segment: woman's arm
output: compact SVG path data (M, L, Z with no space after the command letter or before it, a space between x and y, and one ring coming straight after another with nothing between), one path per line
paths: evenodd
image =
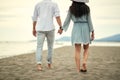
M91 35L91 40L94 40L95 36L94 35L94 30L91 17L90 12L88 15L88 24Z
M63 25L62 28L64 31L67 31L68 28L70 23L71 18L71 14L69 10L68 13Z

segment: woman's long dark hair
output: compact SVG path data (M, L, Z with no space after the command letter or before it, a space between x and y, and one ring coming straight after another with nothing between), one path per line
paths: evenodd
M72 14L77 18L87 14L90 13L90 9L89 8L85 3L81 2L77 2L73 1L73 2L69 9L70 9L71 14Z

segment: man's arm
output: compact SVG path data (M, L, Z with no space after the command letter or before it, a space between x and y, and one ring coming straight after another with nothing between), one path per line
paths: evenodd
M57 16L56 19L57 22L60 27L62 27L62 24L60 16Z
M59 26L60 26L58 32L58 33L62 34L62 24L60 16L56 17L56 20Z
M32 32L35 37L36 37L36 23L38 22L34 21L33 22L33 31Z

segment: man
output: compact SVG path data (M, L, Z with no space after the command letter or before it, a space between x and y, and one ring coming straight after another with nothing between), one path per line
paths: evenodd
M36 58L37 64L37 68L40 72L42 69L42 53L43 45L45 38L47 38L48 50L48 55L47 59L48 63L48 68L51 68L52 60L53 48L54 40L54 36L55 28L53 22L53 17L55 17L57 22L61 29L61 25L62 26L59 12L60 12L57 4L53 2L51 1L53 0L44 0L40 2L35 6L33 17L32 16L33 24L33 34L36 38L37 36L37 43Z

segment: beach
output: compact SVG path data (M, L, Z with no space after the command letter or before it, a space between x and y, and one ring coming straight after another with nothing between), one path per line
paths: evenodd
M118 46L91 46L89 50L89 55L87 64L87 68L88 72L86 73L79 73L76 71L76 67L74 59L74 47L70 46L63 46L65 47L56 48L54 49L53 60L52 69L48 69L47 66L47 60L46 62L47 54L47 50L43 51L43 61L42 68L43 66L43 71L38 71L36 67L35 54L36 53L23 54L16 56L4 58L0 59L0 80L119 80L120 78L120 47ZM81 52L81 59L82 61L82 56L83 54Z
M35 5L40 1L43 1L41 0L12 0L14 1L8 0L2 0L0 6L0 12L1 10L0 17L0 80L120 80L120 41L116 42L117 41L110 42L106 41L100 42L92 42L92 44L90 47L88 60L87 67L88 72L86 73L77 73L76 68L74 56L74 47L72 46L70 41L66 41L66 40L62 42L56 41L54 46L54 50L53 59L52 69L48 69L47 66L47 60L46 62L47 54L47 46L46 42L45 42L43 50L43 61L42 68L43 66L43 71L37 71L36 65L35 54L36 46L37 46L36 42L36 38L32 34L32 17ZM120 10L119 12L120 6L120 0L113 1L107 0L92 0L86 5L90 6L92 20L95 31L95 39L98 39L107 38L114 35L120 34ZM67 15L69 8L71 5L71 1L69 0L52 0L54 1L58 4L60 11L61 18L62 22L64 21ZM70 37L71 35L72 28L73 24L70 24L69 30L61 35L58 34L57 31L59 28L56 22L56 20L54 24L55 26L55 40L57 40L64 37ZM82 60L82 56L83 54L81 52L81 62ZM114 39L116 38L111 38Z

